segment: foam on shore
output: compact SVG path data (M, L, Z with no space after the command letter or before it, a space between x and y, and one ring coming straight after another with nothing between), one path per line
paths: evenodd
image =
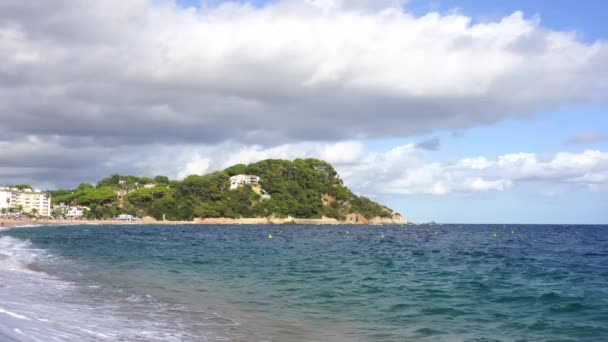
M195 336L189 326L192 322L187 322L183 318L171 316L170 312L180 309L161 302L149 296L136 296L126 293L107 293L108 289L91 285L76 284L42 272L36 264L52 261L53 256L42 250L34 248L31 243L4 235L0 240L0 341L7 341L109 341L123 340L134 341L206 341L212 337L201 330L197 330Z

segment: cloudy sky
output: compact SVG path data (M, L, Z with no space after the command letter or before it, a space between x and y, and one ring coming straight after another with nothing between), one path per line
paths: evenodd
M608 28L603 17L608 9L603 1L509 1L387 0L283 0L271 1L130 0L74 1L2 0L0 8L0 184L27 182L42 188L72 187L82 180L93 182L114 172L153 176L161 173L177 178L267 158L319 157L333 163L347 183L355 191L388 205L415 221L541 223L608 223Z

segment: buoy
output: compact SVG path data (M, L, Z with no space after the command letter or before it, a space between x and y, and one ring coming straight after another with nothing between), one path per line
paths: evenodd
M496 238L497 236L497 234L495 233L493 233L493 237Z
M347 235L350 234L349 230L346 230L346 233Z
M270 233L268 236L268 239L272 239L273 237Z
M514 234L514 231L512 229L511 234Z
M435 231L435 235L438 235L438 233L439 232Z
M384 239L384 234L381 234L380 237L382 239Z

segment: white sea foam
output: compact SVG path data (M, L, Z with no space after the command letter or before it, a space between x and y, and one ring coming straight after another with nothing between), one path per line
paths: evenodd
M18 314L5 310L1 308L0 309L0 314L5 314L15 318L27 320L31 320L28 317Z
M193 320L171 314L172 305L155 300L149 296L135 296L131 294L120 296L110 294L94 285L81 286L38 271L35 263L48 261L52 256L42 250L34 248L31 243L10 237L6 236L0 238L0 342L16 341L20 342L63 341L192 341L223 340L201 329L193 329Z
M0 230L12 229L19 228L24 228L41 227L45 225L37 224L21 224L23 225L18 225L7 227L1 227Z

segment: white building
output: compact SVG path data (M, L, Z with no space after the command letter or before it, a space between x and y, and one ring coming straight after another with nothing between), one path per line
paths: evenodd
M73 219L77 219L82 218L85 214L85 212L90 211L90 208L83 206L71 206L73 207L68 207L68 209L65 215L66 218Z
M230 183L231 181L230 190L232 190L236 189L240 186L251 184L251 185L255 185L259 184L260 179L258 176L252 175L248 175L241 174L230 177Z
M53 206L53 213L58 214L63 217L70 219L78 219L84 217L85 213L91 209L85 206L67 206L63 202L58 205Z
M9 209L10 207L10 201L12 196L12 192L7 190L5 190L2 188L0 188L0 211L4 209Z
M115 220L126 221L138 221L142 220L138 217L128 214L121 214L114 218Z
M51 216L51 196L50 194L37 189L27 189L7 188L5 187L0 189L0 209L14 209L19 210L23 213L32 213L41 216Z

